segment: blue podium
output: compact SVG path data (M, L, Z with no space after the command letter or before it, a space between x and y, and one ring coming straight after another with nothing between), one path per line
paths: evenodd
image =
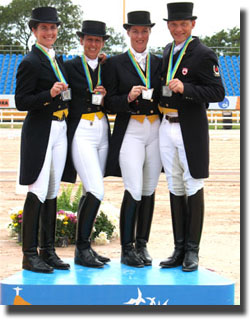
M135 268L123 265L118 260L114 260L101 269L94 269L75 265L72 259L64 259L71 265L71 269L68 271L55 270L54 274L44 274L36 273L24 270L12 276L7 278L1 282L1 304L4 305L166 305L234 305L234 283L231 281L220 276L214 272L208 270L201 267L196 271L188 273L181 270L181 267L170 269L161 269L159 266L159 261L154 261L153 266L141 268Z

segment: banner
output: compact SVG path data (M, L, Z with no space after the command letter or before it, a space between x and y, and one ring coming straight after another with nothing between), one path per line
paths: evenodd
M240 110L240 97L238 96L226 96L222 102L210 103L209 106L209 110L222 110L220 111L227 110Z
M210 103L209 106L209 110L222 110L220 111L227 110L240 110L240 97L234 96L226 96L222 102ZM0 109L3 108L9 108L11 109L16 108L15 103L14 95L0 95Z
M14 95L0 95L0 108L8 108L13 109L11 108L16 108L15 103Z

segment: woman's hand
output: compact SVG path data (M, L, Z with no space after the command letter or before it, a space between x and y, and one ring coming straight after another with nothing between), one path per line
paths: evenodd
M60 94L63 91L67 90L68 86L69 85L62 82L55 82L53 86L50 91L51 97L53 98Z
M94 93L99 93L103 95L104 98L106 94L107 93L105 88L102 86L98 86L94 89Z
M105 63L107 59L107 55L104 53L100 53L98 56L98 62L99 60L100 64L104 64Z
M133 86L131 90L128 95L128 102L131 102L135 100L142 92L142 90L147 90L147 88L143 86L139 86L141 85L137 86Z

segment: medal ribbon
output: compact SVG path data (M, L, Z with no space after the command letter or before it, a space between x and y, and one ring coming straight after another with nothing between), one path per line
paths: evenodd
M56 76L59 81L64 83L67 84L67 83L57 63L55 59L53 60L46 50L43 48L37 43L36 42L36 47L45 54L45 55L49 60L52 68Z
M173 55L175 44L175 42L173 41L171 50L169 60L167 73L166 84L167 86L169 83L169 81L173 79L181 62L184 55L189 44L192 40L192 36L190 34L190 37L186 40L182 49L174 66L173 68L173 59L174 53Z
M83 66L87 81L90 92L93 93L94 91L92 79L90 74L88 65L86 59L86 58L83 53L81 58ZM101 66L99 63L98 70L98 75L97 86L101 85Z
M146 67L146 78L145 76L139 65L134 56L131 50L129 48L128 53L129 57L137 72L145 86L149 89L150 89L151 85L150 75L151 71L150 54L149 52L147 56Z

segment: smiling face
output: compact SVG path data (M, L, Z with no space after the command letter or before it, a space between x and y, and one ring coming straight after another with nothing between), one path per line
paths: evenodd
M39 23L36 28L32 28L33 33L36 38L38 43L48 48L51 48L55 42L57 38L58 28L56 24L44 23Z
M133 26L128 29L127 33L130 38L131 46L136 52L140 52L140 53L146 50L149 37L151 30L151 28L150 27L142 26Z
M96 59L99 53L103 47L104 46L104 42L103 37L94 36L90 35L84 35L84 37L79 39L82 46L83 44L84 49L84 54L90 59Z
M174 40L176 45L177 45L185 41L191 34L193 27L194 29L195 24L195 20L182 20L178 21L168 21L167 26L168 24L168 28Z

